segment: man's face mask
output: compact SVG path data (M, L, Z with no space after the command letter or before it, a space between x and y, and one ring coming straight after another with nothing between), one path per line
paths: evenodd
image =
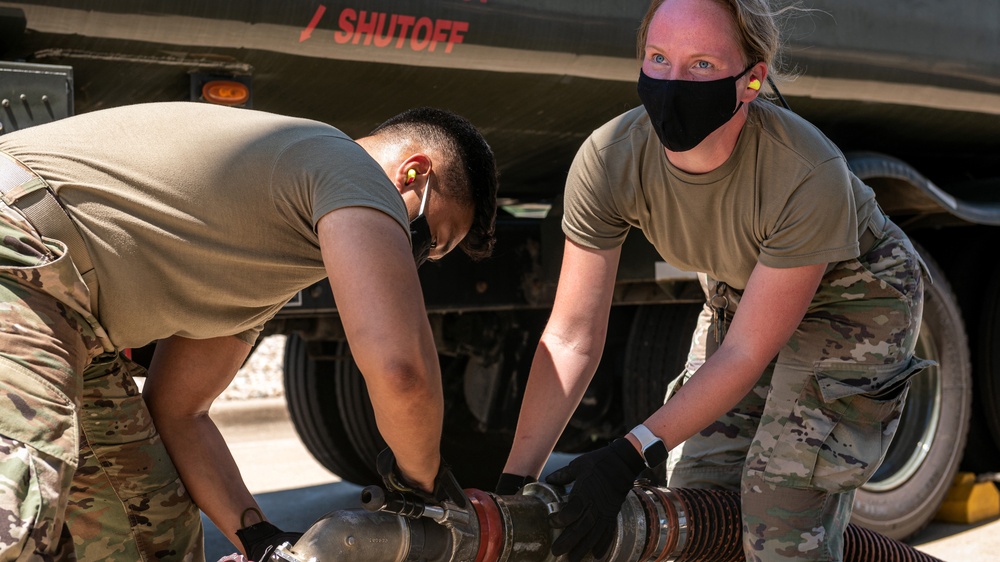
M650 78L641 71L638 83L638 95L651 120L652 125L662 144L672 152L682 152L694 148L713 132L729 121L742 106L742 101L737 106L736 81L748 72L754 65L750 65L742 72L735 76L709 81L663 80Z
M414 259L417 269L428 259L430 251L435 245L424 211L430 191L430 180L428 175L417 217L410 221L409 226L411 234L411 245Z

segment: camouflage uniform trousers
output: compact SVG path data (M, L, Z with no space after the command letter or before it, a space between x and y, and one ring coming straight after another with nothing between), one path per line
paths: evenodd
M903 232L889 221L874 247L864 257L838 263L826 274L801 324L747 396L723 417L670 452L667 467L667 486L740 490L742 499L743 547L747 561L840 561L843 553L843 534L850 518L855 490L867 482L883 460L901 415L911 376L931 363L913 357L923 306L922 263ZM706 304L695 332L687 368L667 389L668 400L705 360L711 336L711 312ZM730 289L727 318L737 309L739 295Z
M98 321L91 315L88 290L61 242L39 236L19 212L0 202L0 385L5 390L0 397L0 561L95 560L134 561L147 560L204 560L201 519L162 444L133 378L143 369L115 352Z

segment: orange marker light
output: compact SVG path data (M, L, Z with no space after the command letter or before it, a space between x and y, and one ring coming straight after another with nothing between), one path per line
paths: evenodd
M250 94L249 89L246 85L239 82L224 80L214 80L205 83L202 89L202 97L209 102L222 105L241 105L245 103L249 100Z

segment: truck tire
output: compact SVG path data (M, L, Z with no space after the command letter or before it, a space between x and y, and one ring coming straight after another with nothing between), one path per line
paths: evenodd
M355 451L365 462L365 468L375 480L369 479L368 484L380 482L375 466L376 457L387 445L379 432L364 378L352 357L347 342L338 342L338 355L344 358L337 363L339 368L335 375L336 401L347 436Z
M988 433L992 438L992 449L994 453L1000 445L1000 264L993 272L985 291L985 303L980 322L976 379L978 403L981 407L985 423L984 433ZM993 457L989 471L1000 471L1000 457Z
M305 447L321 465L344 480L355 483L369 483L378 481L374 469L363 462L350 439L336 401L336 372L344 361L314 358L309 355L305 341L296 334L290 334L287 339L284 355L283 372L286 401L292 422Z
M939 365L927 369L913 377L906 404L897 432L882 464L868 483L856 493L852 522L896 539L904 539L919 531L931 521L950 486L962 458L968 432L971 409L971 366L968 342L957 300L942 270L927 253L918 248L928 267L934 283L926 283L922 326L916 348L916 355L937 361Z
M317 359L309 356L305 342L296 335L290 335L286 344L284 371L287 404L293 424L307 449L320 464L346 481L361 485L382 482L374 466L377 455L387 445L379 433L363 376L357 366L345 341L323 342L332 347L334 359ZM441 449L444 458L463 487L474 487L491 490L497 481L510 447L512 435L501 432L482 432L474 429L475 423L464 404L454 404L446 410Z
M987 269L985 286L982 274L970 275L966 292L974 296L965 313L969 323L978 327L978 336L971 342L975 360L974 373L974 405L966 452L960 470L980 474L1000 471L1000 293L1000 266L995 266L992 272Z
M702 304L668 304L639 306L633 319L626 348L623 381L623 415L627 431L644 420L663 404L666 389L670 381L681 374L685 366L693 333Z
M442 456L462 486L492 490L500 474L510 448L512 436L496 432L479 431L475 429L476 424L463 403L446 404L441 445ZM382 481L375 470L375 460L379 452L387 446L378 429L372 405L363 376L353 360L345 342L342 349L343 358L336 374L336 399L346 434L360 458L370 460L361 468L371 475L367 479L353 481L359 484L369 484Z

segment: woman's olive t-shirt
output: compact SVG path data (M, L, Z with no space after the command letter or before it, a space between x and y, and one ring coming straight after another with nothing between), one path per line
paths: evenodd
M606 249L620 245L631 227L639 227L663 258L678 269L701 272L742 291L757 263L782 268L843 261L859 256L858 238L877 208L872 190L851 173L840 150L816 128L793 113L764 102L750 103L748 119L730 158L721 167L704 174L688 174L670 164L642 106L625 113L596 130L581 147L570 170L565 193L563 231L570 240L587 248Z

